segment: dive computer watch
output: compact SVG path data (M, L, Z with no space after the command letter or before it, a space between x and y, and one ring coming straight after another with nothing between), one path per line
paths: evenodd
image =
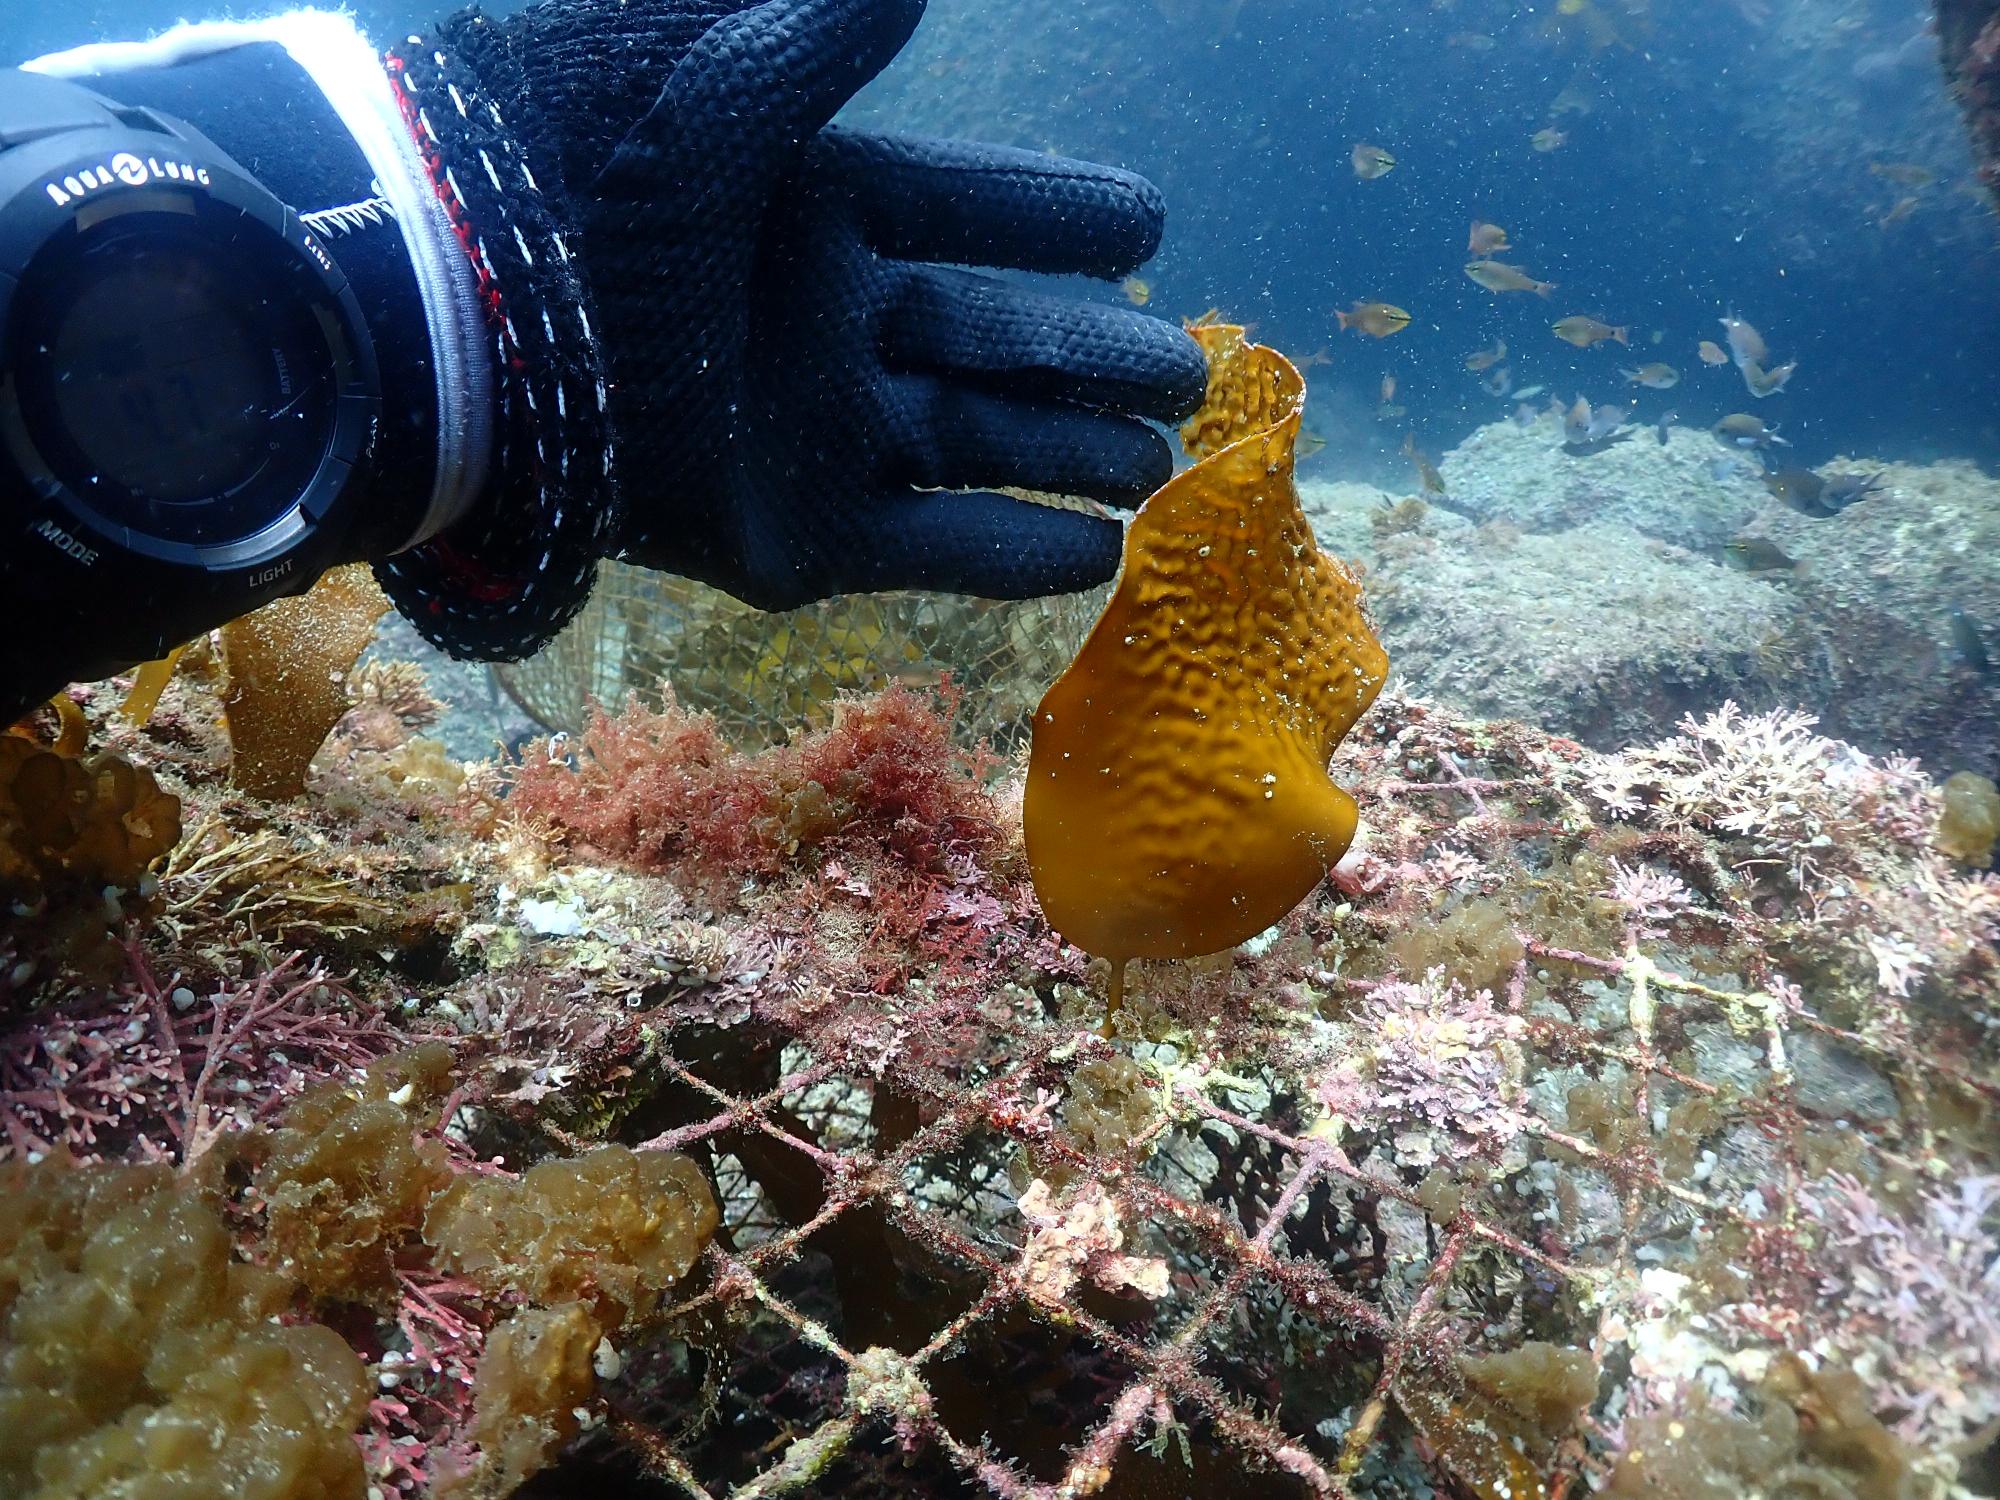
M297 215L192 125L155 109L125 106L64 79L0 70L0 576L8 581L9 630L36 619L38 603L90 599L99 607L58 623L90 636L81 669L102 674L159 655L210 625L309 584L333 560L367 483L382 407L376 359L358 300L325 244Z

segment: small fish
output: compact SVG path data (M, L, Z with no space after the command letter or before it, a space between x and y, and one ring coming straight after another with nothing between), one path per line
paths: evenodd
M1347 312L1336 311L1335 315L1340 329L1344 331L1352 328L1377 338L1387 337L1401 331L1411 320L1411 315L1400 307L1380 301L1356 301Z
M1390 423L1398 421L1407 415L1408 408L1402 403L1382 403L1376 408L1375 415L1376 420L1386 423Z
M1504 339L1499 339L1492 350L1483 349L1465 356L1464 365L1469 372L1482 372L1503 360L1507 353L1507 346Z
M1912 194L1901 198L1884 213L1876 222L1878 228L1885 229L1903 221L1912 214L1918 205L1918 198Z
M1440 473L1431 461L1415 446L1413 434L1406 434L1401 450L1417 469L1422 493L1428 496L1443 497L1447 494L1445 484Z
M1543 394L1545 387L1538 384L1517 389L1513 395L1519 400L1528 400Z
M1509 249L1508 232L1499 225L1475 219L1471 224L1468 242L1468 253L1477 258L1485 258L1497 252Z
M1882 474L1878 472L1871 475L1845 473L1826 477L1821 497L1822 503L1840 510L1882 491Z
M1775 428L1769 427L1758 417L1743 413L1734 413L1726 416L1715 424L1712 430L1719 438L1736 446L1746 448L1765 448L1775 444L1790 446L1788 441L1778 435Z
M1126 276L1120 284L1121 290L1129 302L1136 306L1145 306L1151 299L1152 289L1148 281L1134 274Z
M1539 410L1530 401L1521 401L1516 406L1511 418L1514 425L1523 429L1531 428L1537 424L1540 416Z
M1331 366L1332 358L1329 347L1323 347L1310 354L1299 357L1294 362L1296 367L1302 371L1321 366Z
M1952 643L1950 658L1954 665L1967 669L1982 677L1992 673L1992 663L1979 625L1962 607L1954 605L1948 616L1948 628Z
M1625 369L1621 367L1620 372L1628 382L1659 390L1671 389L1679 383L1680 377L1679 372L1671 366L1662 362L1654 362L1643 365L1637 369Z
M1754 360L1745 360L1740 366L1746 385L1752 395L1761 398L1767 397L1783 389L1797 368L1797 360L1792 361L1768 371Z
M1711 480L1718 483L1727 483L1735 480L1759 477L1761 471L1735 455L1716 458L1709 466L1708 471Z
M1678 413L1674 411L1668 411L1661 414L1657 420L1655 426L1656 437L1660 446L1664 447L1669 444L1671 429Z
M1545 153L1554 151L1564 145L1569 138L1568 133L1553 126L1547 126L1534 133L1531 137L1531 146L1535 151Z
M1512 376L1510 367L1504 365L1495 369L1491 375L1480 384L1491 395L1501 398L1507 397L1512 392Z
M1562 425L1564 444L1579 445L1587 442L1592 414L1590 403L1580 394L1572 406L1564 408L1558 398L1551 398L1551 411Z
M1326 448L1328 440L1313 428L1303 428L1296 442L1295 449L1296 457L1301 460L1312 457Z
M1446 38L1447 46L1473 53L1481 53L1493 50L1498 44L1495 38L1485 33L1465 30L1452 33Z
M1712 366L1719 366L1729 362L1729 355L1712 340L1702 340L1698 345L1697 353L1702 363Z
M1372 180L1384 176L1397 165L1396 158L1385 149L1365 142L1357 142L1352 149L1350 158L1355 176L1363 180Z
M1555 288L1556 283L1536 281L1520 268L1490 259L1478 259L1466 264L1465 274L1477 284L1491 292L1531 291L1546 298Z
M1800 564L1773 541L1764 537L1737 537L1723 544L1725 559L1731 566L1746 572L1799 571Z
M1805 515L1822 518L1835 514L1838 508L1828 508L1823 504L1824 480L1810 470L1787 467L1763 475L1762 481L1767 490L1785 505Z
M1558 94L1551 104L1548 112L1551 118L1559 118L1565 114L1573 113L1586 117L1594 111L1595 103L1590 93L1580 80L1573 79Z
M1587 443L1593 443L1612 436L1623 426L1629 413L1629 408L1621 405L1603 404L1591 409L1583 440Z
M1757 329L1746 321L1735 316L1732 311L1719 320L1725 332L1726 341L1735 361L1740 367L1747 361L1761 364L1768 356L1768 350L1764 339Z
M1605 340L1615 340L1622 345L1629 343L1629 328L1624 326L1612 326L1592 317L1581 315L1571 315L1552 324L1552 330L1557 337L1580 348L1588 347Z
M1930 170L1915 163L1897 163L1869 162L1868 169L1872 174L1907 188L1919 190L1929 186L1936 181L1935 174Z
M1382 377L1379 390L1379 402L1386 404L1393 401L1397 387L1397 381L1393 373L1385 373Z

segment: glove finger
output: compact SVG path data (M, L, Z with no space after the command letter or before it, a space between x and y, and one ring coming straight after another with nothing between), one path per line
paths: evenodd
M1182 329L1133 311L1040 294L965 272L929 266L913 268L893 306L885 314L880 336L882 357L892 368L948 374L1011 396L1035 400L1058 400L1170 422L1184 418L1199 406L1206 387L1206 363L1199 347Z
M912 588L993 598L1026 598L1081 590L1105 581L1116 572L1122 544L1122 528L1112 520L988 493L896 495L870 510L877 530L869 548L853 550L832 569L832 588L843 593Z
M1173 459L1169 444L1157 431L1134 419L1060 405L1002 398L927 377L900 377L896 388L906 416L894 441L890 477L915 486L954 489L1006 486L1088 498L1124 506L1135 505L1172 477Z
M817 182L851 207L866 241L880 254L906 259L1114 277L1130 271L1156 253L1163 229L1165 203L1151 181L1122 169L1007 147L936 138L856 132L834 127L823 132L812 145L811 169Z

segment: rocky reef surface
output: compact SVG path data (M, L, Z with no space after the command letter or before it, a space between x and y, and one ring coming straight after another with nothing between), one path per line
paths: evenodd
M1691 549L1717 549L1757 513L1770 498L1757 477L1757 464L1699 429L1672 427L1663 445L1650 427L1631 428L1627 437L1576 448L1562 444L1553 417L1544 412L1530 426L1501 421L1479 427L1440 462L1451 508L1477 521L1508 521L1526 531L1551 532L1595 524L1621 528Z
M1989 192L2000 190L2000 54L2000 8L1990 0L1935 0L1936 26L1944 69L1962 109L1979 177Z
M1396 672L1412 688L1481 715L1524 719L1607 748L1668 730L1683 713L1711 711L1728 699L1750 708L1805 706L1826 729L1878 753L1914 754L1939 771L1994 772L2000 751L2000 675L1990 666L2000 635L2000 481L1959 460L1917 466L1841 457L1825 471L1881 475L1879 491L1829 518L1800 515L1767 492L1755 458L1699 429L1673 428L1663 446L1649 427L1587 452L1566 449L1552 417L1523 426L1507 421L1482 427L1440 461L1448 495L1429 502L1349 483L1304 482L1300 491L1324 545L1369 567L1369 597ZM1781 551L1750 572L1732 564L1729 542L1766 539Z

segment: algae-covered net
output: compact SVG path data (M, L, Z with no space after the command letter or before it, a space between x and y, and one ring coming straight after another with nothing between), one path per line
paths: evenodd
M964 744L984 738L1003 751L1021 739L1037 698L1071 659L1103 602L1105 590L1017 602L902 591L844 596L779 613L764 613L706 585L615 562L605 562L586 610L545 649L527 661L498 668L499 678L526 711L552 729L579 730L591 701L616 706L631 692L655 703L664 682L681 705L712 713L734 740L765 743L828 721L839 694L950 679L961 688L955 730Z
M305 1447L314 1469L272 1495L607 1493L715 1497L1443 1496L1484 1500L1960 1500L2000 1480L2000 900L1987 804L1815 733L1806 715L1719 710L1656 742L1606 754L1521 723L1471 721L1390 687L1340 745L1331 771L1360 813L1356 846L1283 920L1224 955L1135 961L1127 1005L1107 1024L1105 974L1052 931L1029 885L1019 786L960 750L924 694L896 685L775 748L735 748L683 705L595 715L568 749L457 793L378 775L395 727L337 732L304 797L279 808L225 788L208 688L185 676L119 745L185 803L183 846L125 899L86 870L83 931L17 890L0 948L0 1185L28 1223L0 1221L0 1419L0 1484L10 1494L50 1475L162 1461L137 1435L185 1430L181 1458L253 1466ZM120 1203L142 1189L179 1252L201 1239L210 1278L252 1272L267 1301L200 1309L201 1345L142 1317L167 1288ZM245 882L297 887L299 864L344 906L243 900ZM32 812L0 799L0 837L49 863ZM450 1045L420 1089L394 1053L416 1035ZM337 1121L368 1116L387 1174ZM64 955L108 943L109 980ZM219 1378L188 1355L227 1346Z
M430 830L378 848L336 838L360 780L326 763L302 848L370 903L365 934L288 932L308 953L255 982L217 981L177 933L213 929L211 884L169 870L157 895L172 920L131 935L128 976L15 1005L0 1033L0 1159L183 1159L285 1109L299 1078L340 1080L413 1029L447 1037L462 1062L438 1139L461 1170L505 1182L610 1148L687 1157L712 1184L719 1219L684 1282L557 1385L543 1493L879 1496L1265 1495L1712 1498L1754 1494L1893 1500L1993 1493L1992 1434L2000 1415L2000 1132L2000 980L1992 960L2000 887L1941 852L1941 793L1908 764L1862 757L1786 715L1719 714L1657 744L1607 756L1522 726L1465 722L1390 691L1340 752L1369 836L1358 859L1264 939L1212 961L1143 963L1113 1036L1101 1035L1102 983L1036 916L1003 793L949 773L950 747L904 693L857 708L783 759L723 757L678 714L638 717L586 734L577 763L529 767L513 799L577 838L554 864L539 820L454 830L436 800L401 803ZM385 1383L355 1423L378 1490L418 1496L487 1439L478 1401L523 1312L453 1272L436 1215L392 1238L393 1305L326 1313ZM703 889L677 831L752 793L805 815L754 828L767 874ZM0 1396L31 1410L61 1349L16 1317L0 1345ZM171 738L145 745L201 826L245 807ZM662 809L612 848L635 771L715 793ZM0 982L23 985L33 927L0 934ZM410 895L454 870L472 880L420 923ZM617 1266L585 1243L562 1258L601 1290Z

